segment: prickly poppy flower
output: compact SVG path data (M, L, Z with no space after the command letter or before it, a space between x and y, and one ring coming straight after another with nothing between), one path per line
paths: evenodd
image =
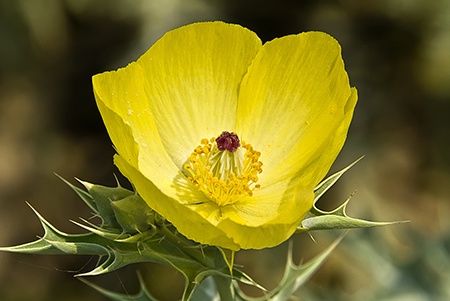
M217 22L207 22L188 25L168 32L136 61L121 69L96 75L93 79L95 97L104 122L117 152L115 163L150 207L168 220L185 236L200 243L236 250L253 248L258 249L278 245L290 237L312 205L314 188L326 174L343 145L357 99L356 89L350 87L338 42L328 35L320 32L310 32L287 36L263 44L255 33L241 26Z

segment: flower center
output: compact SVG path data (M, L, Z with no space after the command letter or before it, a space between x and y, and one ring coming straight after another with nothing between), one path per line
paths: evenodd
M262 163L258 160L260 156L260 152L254 150L252 146L243 141L241 142L236 134L224 131L218 138L202 139L200 145L196 147L188 159L184 167L185 174L190 182L201 191L212 201L220 206L230 205L236 202L240 196L253 196L253 190L261 186L257 184L258 178L258 174L262 172Z

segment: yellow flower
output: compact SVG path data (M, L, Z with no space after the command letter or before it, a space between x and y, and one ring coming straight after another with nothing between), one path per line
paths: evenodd
M263 44L255 33L241 26L219 22L206 22L188 25L168 32L136 61L121 69L96 75L93 79L95 97L108 132L117 151L115 163L151 208L171 222L183 235L202 244L213 245L233 250L270 247L280 244L291 236L312 205L314 188L326 174L343 145L357 99L356 89L350 87L338 42L328 35L320 32L310 32L287 36Z

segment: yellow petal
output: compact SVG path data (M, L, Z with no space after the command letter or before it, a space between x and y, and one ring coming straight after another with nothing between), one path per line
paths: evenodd
M240 26L218 22L197 23L182 27L167 33L148 50L137 62L142 67L146 81L146 88L148 103L165 148L177 166L181 167L202 138L217 137L223 130L233 130L235 125L238 88L251 61L261 46L261 42L256 34Z
M309 211L312 205L314 197L313 190L302 185L302 179L296 178L277 183L255 195L246 201L239 201L231 207L223 208L223 221L217 225L232 238L242 249L259 249L276 246L289 238L294 232L301 221Z
M344 109L345 115L337 129L335 131L333 136L327 142L324 146L323 149L315 159L311 161L307 168L302 170L303 182L313 183L318 184L323 179L342 148L346 139L348 130L352 119L354 110L357 100L357 90L353 87L351 90L351 94Z
M172 196L174 192L170 186L174 177L179 171L165 150L160 138L148 106L148 100L144 88L144 77L141 67L134 62L126 67L116 71L99 74L93 77L93 84L96 101L111 139L117 151L128 163L137 168L165 193Z
M276 39L264 45L257 55L243 81L239 96L236 132L260 151L264 170L260 177L260 182L262 186L277 182L301 172L317 158L333 138L341 142L332 145L341 147L346 135L335 136L345 114L344 109L351 94L348 77L345 71L338 42L328 35L320 32L309 32ZM333 155L321 158L328 161L314 168L329 166L334 160ZM316 171L320 174L325 174L327 170ZM313 187L318 183L307 183ZM331 154L338 155L335 149Z

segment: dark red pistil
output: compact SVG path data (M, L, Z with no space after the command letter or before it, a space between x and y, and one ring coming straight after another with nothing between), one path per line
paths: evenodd
M237 150L240 145L240 141L238 137L235 133L231 132L232 133L225 131L216 139L217 146L220 151L222 151L226 150L230 152L233 152Z

